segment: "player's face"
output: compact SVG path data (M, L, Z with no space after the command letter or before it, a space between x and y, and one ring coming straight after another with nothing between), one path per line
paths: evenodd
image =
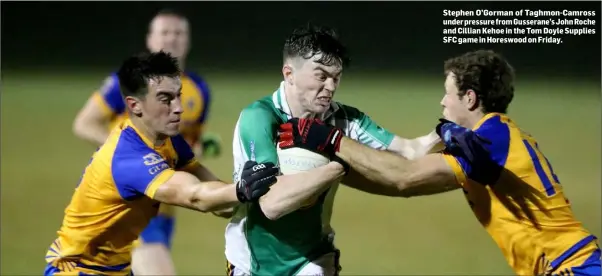
M338 87L342 76L342 67L338 65L326 66L314 61L320 57L316 55L313 59L300 61L293 70L293 77L292 81L296 91L296 100L300 102L302 107L308 112L319 114L327 111L330 107L331 102Z
M449 73L446 78L444 86L445 86L445 94L440 104L442 105L443 109L443 114L444 118L461 125L465 125L467 121L469 114L469 106L467 100L468 97L460 97L458 88L456 84L456 79L455 74Z
M162 50L169 53L177 58L185 58L188 52L189 46L189 31L188 22L181 18L174 16L157 16L151 23L151 27L147 39L147 46L151 52L157 52Z
M156 133L167 136L173 136L179 133L180 118L183 111L181 103L181 81L179 77L162 77L162 78L149 79L148 92L141 104L142 113L142 117L146 125L152 129Z

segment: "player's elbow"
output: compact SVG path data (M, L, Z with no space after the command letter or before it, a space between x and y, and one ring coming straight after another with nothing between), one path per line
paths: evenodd
M85 139L87 131L88 127L87 128L86 120L80 116L77 116L74 121L72 125L72 130L73 134L79 138Z
M277 220L286 214L285 210L282 205L281 202L276 201L274 197L271 197L267 195L261 198L260 197L259 204L261 209L266 218L270 220Z
M204 213L211 212L215 212L220 210L218 205L212 204L210 200L206 200L203 195L202 197L203 192L199 190L196 191L198 192L193 193L192 196L187 199L187 205L191 206L195 209L199 211Z
M397 196L407 198L415 196L413 192L418 185L419 187L419 181L417 181L416 175L412 173L410 173L403 176L396 177L394 181L394 186L396 189Z

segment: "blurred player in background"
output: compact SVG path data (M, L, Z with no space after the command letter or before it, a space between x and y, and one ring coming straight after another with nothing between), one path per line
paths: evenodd
M208 152L219 154L220 149L219 140L215 139L213 135L207 135L208 139L200 141L208 115L211 99L209 86L200 76L193 72L184 70L190 45L189 28L189 22L185 16L175 11L169 10L162 10L150 22L146 41L149 52L157 52L161 50L168 52L177 58L182 71L182 98L181 133L193 150L196 156L199 157ZM97 145L103 144L112 128L128 117L125 104L121 95L117 74L113 73L106 79L104 84L98 91L93 94L74 120L73 128L76 135L82 139L89 141ZM134 263L134 271L140 263L145 268L156 264L144 261L148 255L162 254L170 248L175 224L174 218L175 212L173 207L167 205L162 207L158 216L152 220L147 229L143 232L140 240L142 244L135 250ZM229 216L230 212L221 212L221 216Z
M202 212L206 212L234 207L240 203L257 199L268 190L270 185L275 182L279 169L272 164L257 164L249 161L245 166L241 182L236 185L223 183L195 159L191 149L179 132L183 109L180 95L182 89L181 72L175 58L164 52L131 57L125 61L117 73L127 112L129 116L116 126L105 142L95 153L87 166L66 210L64 219L57 238L50 247L46 256L47 266L44 275L130 275L133 243L151 220L158 212L160 204L176 205ZM176 275L168 255L157 254L145 256L156 265L149 267L141 267L136 273L143 275Z
M248 160L277 163L278 159L276 146L278 125L293 117L319 118L331 124L341 127L346 134L365 145L374 149L394 151L409 157L424 155L441 140L435 133L411 140L398 137L381 127L358 109L332 101L342 76L342 71L349 61L345 47L331 29L309 26L294 31L284 44L282 73L284 78L275 92L255 102L243 109L237 122L233 140L235 179L239 179L244 165ZM328 165L297 174L280 176L270 190L259 202L240 206L226 229L226 255L228 262L227 275L336 275L339 271L339 252L334 245L334 232L330 225L334 198L338 187L338 181L344 174L344 168L336 161ZM343 182L364 180L356 174L351 173Z
M445 62L445 95L441 103L444 108L443 113L446 119L437 128L446 146L446 152L431 154L413 161L409 161L400 156L366 147L347 137L337 140L331 139L327 134L339 130L314 120L294 119L282 126L280 148L300 147L319 152L315 145L326 145L323 152L340 159L372 181L364 185L380 185L389 188L389 195L407 197L440 193L461 188L478 219L501 249L512 269L519 275L601 275L600 251L596 237L586 230L575 217L558 178L534 138L521 130L506 114L514 93L514 70L504 58L492 51L481 50L454 57Z

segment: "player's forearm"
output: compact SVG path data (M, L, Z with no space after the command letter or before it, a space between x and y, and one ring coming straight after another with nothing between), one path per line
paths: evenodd
M328 189L333 182L344 175L344 170L343 166L336 162L331 162L328 164L310 171L291 175L283 175L278 177L278 181L270 187L270 191L259 200L260 205L264 214L270 219L275 220L302 207L304 203L314 197L318 196L327 189Z
M350 165L353 170L362 175L368 180L372 182L371 185L379 185L383 187L373 187L373 193L389 195L401 195L400 186L404 185L404 180L408 180L407 169L410 163L410 161L399 155L391 152L376 150L362 145L345 136L341 141L339 152L336 152L338 156Z
M212 181L210 182L204 182L195 193L191 200L191 204L196 209L202 212L216 212L231 208L239 204L239 201L236 195L236 184L228 184L217 181Z
M413 160L424 156L429 153L437 151L443 149L443 145L440 138L435 131L433 131L426 135L422 136L412 139L407 139L396 136L390 146L387 150L401 155L408 159Z
M234 184L227 184L220 181L210 181L202 182L192 174L184 171L176 171L171 178L157 188L154 194L153 199L166 204L175 205L203 212L211 212L226 209L237 205L239 202L237 198Z
M212 214L218 217L225 218L231 218L233 217L235 208L233 207L225 209L222 210L214 211L213 210Z
M393 196L409 197L442 193L456 189L460 187L457 183L454 173L443 158L441 154L429 154L415 160L408 160L403 157L390 152L376 150L362 145L344 136L341 142L340 149L337 154L340 158L349 163L353 170L363 175L366 179L370 181L369 185L375 186L382 185L382 187L370 187L366 184L355 188L372 193Z
M413 146L416 150L415 149L415 154L413 158L407 158L410 159L416 159L424 156L430 153L438 152L444 149L444 145L441 139L435 131L433 131L426 135L416 138L412 140Z

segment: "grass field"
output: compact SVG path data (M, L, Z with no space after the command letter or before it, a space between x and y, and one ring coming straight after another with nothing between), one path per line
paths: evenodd
M76 139L71 132L72 119L91 91L99 86L103 78L103 72L27 74L3 71L1 110L1 275L39 275L43 269L45 252L60 225L64 209L94 147ZM342 187L335 204L333 224L337 231L337 244L342 250L343 274L348 275L398 275L402 274L459 275L510 275L511 271L496 246L473 216L460 191L424 198L398 199L373 196ZM523 78L518 84L516 97L509 112L519 125L534 135L552 163L572 203L577 217L596 235L601 235L600 84L595 82L536 79L528 81ZM442 92L442 79L411 76L350 74L345 77L336 99L361 108L385 127L402 136L410 137L426 133L434 126L441 111L439 103ZM225 149L222 157L205 162L222 178L229 179L232 173L231 141L233 128L241 108L257 98L272 92L278 86L279 76L277 72L271 75L249 74L207 74L214 93L214 103L209 129L223 137ZM226 220L181 209L174 244L174 254L179 273L183 275L223 275L225 267L223 238Z

